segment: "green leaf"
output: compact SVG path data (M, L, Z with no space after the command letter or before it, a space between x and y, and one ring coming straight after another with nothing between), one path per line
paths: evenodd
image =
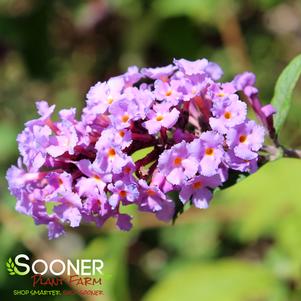
M227 216L231 216L233 222L230 227L232 236L237 238L243 242L253 241L262 237L267 237L278 235L279 232L278 227L285 229L284 223L288 220L292 219L292 213L298 213L300 218L301 210L301 204L300 200L301 190L300 182L301 172L301 160L288 158L284 158L277 161L271 162L265 165L261 168L257 172L238 184L216 194L216 198L212 201L212 205L210 209L218 208ZM295 227L299 230L299 225Z
M293 91L296 84L300 76L301 72L301 53L291 61L282 72L279 77L276 83L275 88L274 94L271 104L276 108L277 112L274 118L275 128L277 133L279 132L287 116L291 104Z
M275 235L277 239L277 245L280 250L286 254L288 268L286 268L286 274L299 280L301 260L300 248L301 246L301 238L300 234L301 220L300 218L301 214L301 207L293 209L295 210L289 213L291 214L282 217L277 226L277 230L275 231ZM281 268L281 272L285 271Z
M195 300L226 301L257 300L286 300L286 292L282 285L270 271L261 265L235 260L226 260L222 261L216 261L212 263L202 264L199 263L180 268L170 274L151 289L142 300L145 301L155 301L159 300L170 301Z
M143 158L155 148L151 147L146 147L148 148L144 148L139 150L132 154L132 158L134 162L135 161L139 160Z

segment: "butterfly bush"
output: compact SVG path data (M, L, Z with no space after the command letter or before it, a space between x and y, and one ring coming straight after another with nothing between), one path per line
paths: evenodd
M203 59L192 61L181 59L174 59L173 64L157 68L145 68L129 67L126 73L103 82L99 82L90 88L86 97L86 104L78 120L74 108L62 110L58 113L58 120L53 119L54 105L49 106L44 100L36 103L39 118L27 122L23 131L17 138L20 154L17 165L8 169L7 176L10 192L17 198L16 211L31 216L36 224L47 224L50 240L64 234L64 226L77 227L82 223L92 222L101 227L109 218L114 218L119 229L128 230L132 227L131 216L125 213L124 206L135 204L138 210L153 213L159 220L170 221L177 213L175 204L177 201L171 195L177 193L177 198L183 205L189 203L198 208L207 208L215 190L226 186L232 176L255 172L262 158L259 152L263 145L265 134L274 135L272 116L275 111L271 105L262 106L258 97L254 74L247 72L238 75L230 82L219 82L223 72L218 65ZM260 121L260 125L247 117L247 103L252 108ZM134 162L132 154L146 147L148 151L144 156Z

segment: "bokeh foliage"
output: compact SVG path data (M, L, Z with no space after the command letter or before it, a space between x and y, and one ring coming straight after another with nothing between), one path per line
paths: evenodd
M276 79L289 60L301 51L301 5L299 1L264 0L249 1L237 0L187 0L183 1L161 0L96 0L92 1L74 0L0 0L0 138L0 186L0 265L4 267L6 259L22 252L36 257L101 258L105 261L104 296L100 299L113 301L140 300L146 301L177 300L241 301L248 300L300 300L301 296L301 198L301 162L295 159L283 159L264 166L259 172L227 190L216 193L210 209L203 211L188 209L173 226L160 223L146 213L137 216L133 232L120 234L111 223L100 230L88 225L57 240L48 242L44 227L35 227L30 219L14 212L15 200L9 196L4 176L9 165L15 163L17 158L16 134L21 131L25 121L35 116L34 101L43 99L56 104L58 109L75 105L80 113L89 85L124 71L129 65L150 66L168 64L174 57L192 59L206 57L219 63L225 71L224 80L230 80L235 73L247 70L255 71L262 101L266 103L272 99ZM301 148L301 89L297 84L288 117L280 134L282 141L292 147ZM10 275L2 268L0 272L0 300L12 300L11 289L31 287L31 279L18 280ZM94 300L71 296L63 300ZM42 297L51 300L63 299Z

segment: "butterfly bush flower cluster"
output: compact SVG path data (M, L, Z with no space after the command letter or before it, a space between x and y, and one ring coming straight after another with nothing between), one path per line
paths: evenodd
M172 64L164 67L139 69L135 66L128 68L126 73L103 82L99 82L90 88L86 97L86 105L78 119L74 108L60 111L57 119L53 118L54 105L49 106L45 101L36 102L39 118L27 122L23 131L17 138L20 154L17 165L10 168L7 173L10 192L17 198L16 210L33 218L36 224L47 224L50 239L56 238L63 234L65 226L78 227L81 223L92 222L101 227L108 219L115 218L117 227L123 230L128 230L132 227L131 216L125 213L125 206L135 204L138 210L155 214L158 219L165 221L171 220L175 214L175 200L169 197L175 191L183 205L189 203L199 208L207 208L214 190L226 184L231 173L252 173L256 171L260 157L259 152L263 145L265 133L273 134L272 116L275 111L271 105L262 106L258 97L258 91L255 86L255 76L248 72L238 75L230 82L219 82L223 72L218 65L203 59L192 61L181 59L175 59ZM247 103L255 112L261 124L247 118ZM145 148L149 151L140 159L133 161L134 153Z

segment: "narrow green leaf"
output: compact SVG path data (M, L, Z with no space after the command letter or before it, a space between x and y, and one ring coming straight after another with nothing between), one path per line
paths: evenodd
M139 150L132 154L132 159L135 161L142 159L144 157L153 150L153 147L146 147L148 148L144 148Z
M293 90L300 76L301 72L301 54L293 59L286 67L282 72L279 77L277 81L275 87L274 94L271 104L276 108L277 112L274 118L276 132L279 132L288 114L291 103Z

